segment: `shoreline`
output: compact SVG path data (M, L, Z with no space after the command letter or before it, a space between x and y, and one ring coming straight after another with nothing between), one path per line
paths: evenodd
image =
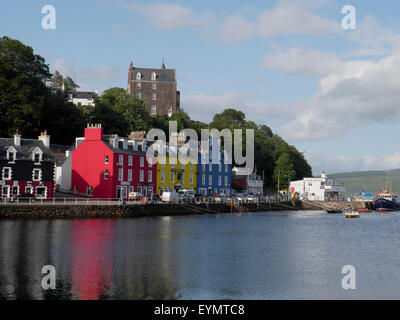
M268 203L256 203L242 203L238 206L232 206L226 203L197 203L199 204L187 203L157 204L131 205L132 204L113 205L52 205L54 204L38 205L33 204L27 205L0 205L0 219L13 219L17 218L26 219L69 219L92 218L109 218L132 217L146 217L169 216L210 214L231 213L258 212L265 211L289 211L310 210L304 209L300 206L293 206L292 202Z

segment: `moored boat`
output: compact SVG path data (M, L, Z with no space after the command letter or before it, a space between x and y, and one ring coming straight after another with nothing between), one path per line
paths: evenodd
M398 209L398 205L397 201L395 201L391 191L388 191L388 190L387 186L384 190L380 190L377 195L377 197L374 202L374 206L376 211L393 211Z
M344 211L340 210L330 209L332 210L326 210L328 214L332 214L341 213Z
M355 211L354 211L350 213L345 213L345 217L348 218L359 218L359 213Z
M363 213L372 212L372 210L368 209L364 208L366 209L358 209L359 214L360 213Z

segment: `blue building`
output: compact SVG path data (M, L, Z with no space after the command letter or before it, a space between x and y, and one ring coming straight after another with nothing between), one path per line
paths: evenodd
M202 195L219 194L231 195L231 181L232 161L224 152L220 147L219 139L215 137L210 137L209 151L200 149L198 157L197 174L197 193Z

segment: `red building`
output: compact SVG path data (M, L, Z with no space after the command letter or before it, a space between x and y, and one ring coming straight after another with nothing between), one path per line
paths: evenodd
M139 140L118 137L118 135L103 135L103 129L100 124L89 126L85 129L85 137L77 139L77 147L72 153L71 187L74 194L95 198L121 198L126 199L129 192L139 192L147 196L151 196L156 189L156 159L149 163L146 158L146 143L145 139Z

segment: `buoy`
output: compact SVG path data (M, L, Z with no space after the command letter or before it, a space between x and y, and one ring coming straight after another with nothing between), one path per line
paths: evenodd
M145 197L143 197L141 201L142 204L146 204L147 202L147 198Z

